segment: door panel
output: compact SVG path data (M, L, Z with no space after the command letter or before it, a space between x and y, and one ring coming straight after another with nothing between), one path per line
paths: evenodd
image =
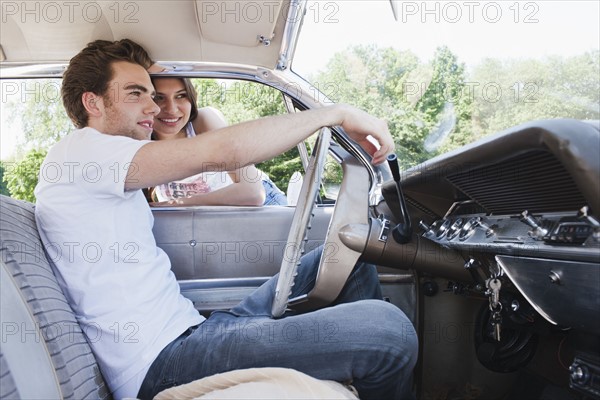
M179 282L182 294L193 302L196 309L206 315L215 310L231 308L269 278L278 272L283 258L291 222L295 208L281 206L243 207L203 206L187 208L165 208L153 210L155 220L154 233L157 243L167 254L171 260L173 270ZM314 209L314 215L305 248L308 252L323 243L334 206L319 206Z
M215 310L231 308L272 276L279 272L295 207L280 206L250 207L202 206L200 207L154 209L154 233L157 243L169 256L183 295L191 300L196 308L205 315ZM380 269L380 277L384 297L405 311L414 324L416 321L416 294L414 278L411 271ZM323 243L334 205L318 205L315 209L305 248L308 252Z
M271 276L278 272L286 247L286 242L294 211L292 207L275 206L259 207L211 207L205 206L181 209L154 209L153 213L155 218L154 233L157 243L170 257L173 270L178 280L223 279ZM306 246L307 251L315 248L323 242L333 209L333 206L320 206L315 208Z

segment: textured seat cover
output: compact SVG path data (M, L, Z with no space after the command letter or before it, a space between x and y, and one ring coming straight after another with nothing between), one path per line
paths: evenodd
M85 399L110 398L109 392L90 347L64 295L57 282L40 240L35 221L33 204L12 199L5 196L0 196L0 256L20 290L43 336L60 384L61 393L65 399ZM0 393L2 398L19 398L18 389L11 381L10 367L4 358L0 356L0 376L2 387Z
M2 352L0 352L0 399L15 399L20 398L20 396L14 381L4 357Z

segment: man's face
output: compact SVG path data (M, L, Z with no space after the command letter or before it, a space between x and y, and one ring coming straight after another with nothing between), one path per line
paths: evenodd
M104 111L102 121L103 133L125 136L140 140L149 139L153 129L154 117L160 110L153 100L154 89L148 74L142 66L135 64L121 61L112 64L113 78L109 83L107 92L102 99Z

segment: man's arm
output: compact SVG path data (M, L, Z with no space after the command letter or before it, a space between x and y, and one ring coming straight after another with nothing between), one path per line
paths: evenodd
M195 196L177 204L196 205L230 205L253 206L262 206L265 200L265 191L260 177L260 173L252 163L242 168L231 171L227 171L233 183L232 184L205 194ZM198 114L192 123L196 135L223 128L229 125L221 111L212 107L203 107L198 109Z
M351 106L343 105L335 105L318 109L264 118L230 126L202 134L186 140L175 140L155 141L145 144L136 154L129 169L125 186L127 190L144 188L180 179L210 170L233 170L270 159L286 151L324 126L342 126L349 136L373 156L373 163L378 164L384 161L386 156L394 149L394 143L385 122ZM379 143L379 149L368 139L370 135Z

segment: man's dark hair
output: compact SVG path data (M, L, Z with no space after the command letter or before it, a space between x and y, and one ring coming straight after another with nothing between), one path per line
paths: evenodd
M86 92L91 92L103 97L108 92L108 83L113 79L113 72L112 63L119 61L124 61L137 64L147 69L154 63L146 51L138 44L128 39L113 41L97 40L88 44L85 48L72 58L63 76L61 92L64 107L68 115L78 129L87 126L89 117L87 112L82 102L82 95Z

